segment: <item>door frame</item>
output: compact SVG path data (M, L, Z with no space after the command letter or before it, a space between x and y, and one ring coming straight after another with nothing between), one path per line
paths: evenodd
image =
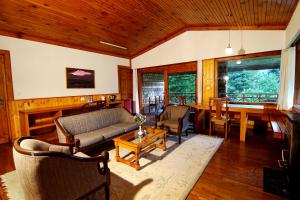
M118 89L121 96L121 100L122 98L121 92L120 88L121 90L120 83L121 85L119 70L122 69L128 69L132 70L131 77L132 75L132 81L133 79L133 70L130 66L126 66L118 65ZM132 90L132 94L131 98L133 101L133 80L131 83L132 88L131 86Z
M168 74L187 73L192 72L196 74L196 89L196 104L198 104L198 70L197 61L191 61L189 62L185 62L158 66L142 68L137 69L138 82L138 86L139 106L141 112L142 110L142 75L143 73L160 72L164 73L164 105L168 105L169 100L168 91Z
M14 100L13 86L12 77L11 65L10 52L6 50L1 50L0 48L0 55L3 56L4 60L4 79L5 85L4 83L5 89L5 96L6 110L8 130L8 141L6 142L11 142L12 136L12 131L11 133L12 127L11 118L10 116L12 112L10 107Z

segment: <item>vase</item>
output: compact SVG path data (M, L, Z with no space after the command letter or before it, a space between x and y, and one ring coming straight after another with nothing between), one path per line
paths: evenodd
M139 125L139 129L138 134L139 136L143 136L143 132L142 127L143 126Z

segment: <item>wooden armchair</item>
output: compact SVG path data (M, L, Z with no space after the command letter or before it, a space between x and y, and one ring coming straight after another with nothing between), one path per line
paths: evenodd
M224 125L225 139L226 140L230 131L230 126L231 122L230 117L228 111L228 106L229 98L215 98L211 97L210 99L209 97L209 134L210 136L213 130L214 132L215 124ZM225 110L225 111L222 110L226 109Z
M168 105L163 111L157 118L156 122L156 126L167 130L169 135L170 134L177 135L178 137L178 142L180 145L181 141L181 135L184 131L185 133L189 127L189 107L184 105Z
M76 153L74 149L77 149L78 145L72 144L53 144L32 138L33 137L21 137L14 142L13 155L16 169L24 194L26 200L32 199L39 200L51 200L62 199L66 200L85 199L104 199L102 198L109 199L110 171L107 164L108 162L109 156L108 152L103 152L100 156L94 157L90 157L80 152ZM101 194L102 188L104 188L104 190Z

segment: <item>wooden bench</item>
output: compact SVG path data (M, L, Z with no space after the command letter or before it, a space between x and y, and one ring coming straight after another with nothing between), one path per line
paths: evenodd
M285 126L286 119L283 115L277 114L270 114L269 117L270 117L270 121L273 131L273 137L276 138L283 139L285 130L286 128L286 124Z

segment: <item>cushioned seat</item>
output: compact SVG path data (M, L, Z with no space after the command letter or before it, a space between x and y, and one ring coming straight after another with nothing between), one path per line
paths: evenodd
M122 108L114 108L112 109L104 109L100 110L71 116L61 117L55 120L55 124L56 124L59 142L64 143L69 143L74 142L75 138L80 140L80 149L86 151L90 148L92 148L99 144L111 139L119 135L138 128L133 116L129 112Z
M138 128L138 125L135 123L125 122L122 122L112 125L114 127L120 128L124 130L124 132L128 132L134 130Z
M80 147L81 149L91 145L95 143L98 143L104 140L104 139L103 135L98 134L98 130L94 131L93 131L81 134L75 135L75 139L79 139L80 141Z
M171 129L178 129L179 124L178 121L179 120L164 120L159 122L158 121L157 126L163 126L167 127Z
M179 144L181 143L181 133L187 131L189 123L189 107L184 105L168 105L160 115L159 115L157 123L156 121L156 126L168 129L168 133L171 134L177 135Z

